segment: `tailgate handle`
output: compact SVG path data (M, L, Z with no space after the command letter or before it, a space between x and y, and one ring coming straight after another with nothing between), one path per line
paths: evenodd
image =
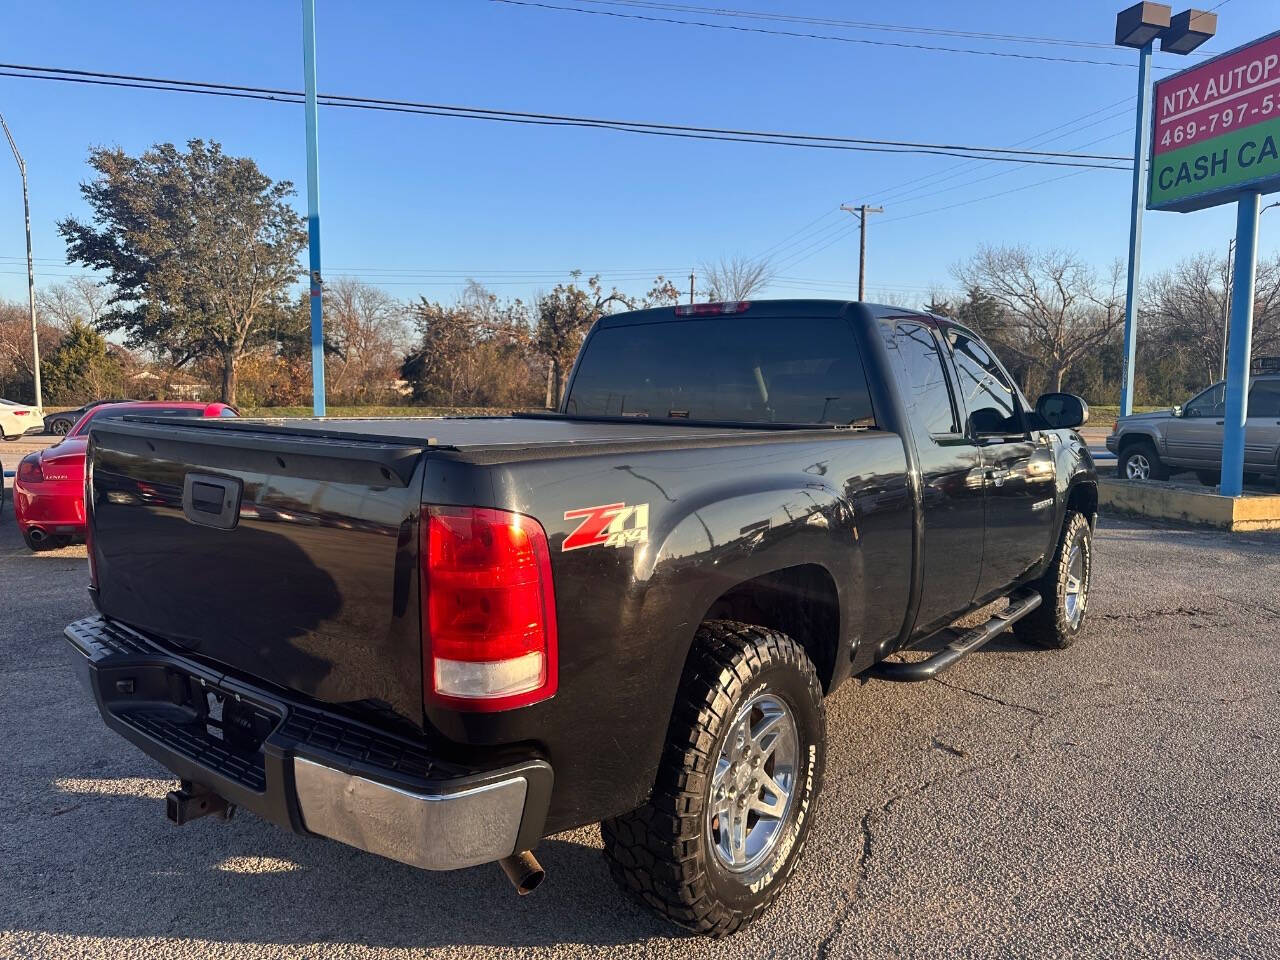
M241 480L193 473L185 475L183 495L183 511L188 520L196 524L229 530L237 524L242 487Z

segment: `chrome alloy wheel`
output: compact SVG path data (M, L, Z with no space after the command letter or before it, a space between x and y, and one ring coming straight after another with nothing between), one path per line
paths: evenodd
M1071 627L1075 628L1080 622L1085 610L1088 585L1085 577L1083 549L1080 542L1076 542L1072 547L1068 558L1066 580L1064 595L1066 616Z
M706 828L710 846L720 864L733 873L747 873L766 861L778 845L795 793L799 756L799 739L795 719L784 700L763 692L744 705L733 720L713 772L706 818Z
M1139 453L1129 455L1125 465L1127 478L1131 480L1146 480L1151 478L1151 464L1146 456Z

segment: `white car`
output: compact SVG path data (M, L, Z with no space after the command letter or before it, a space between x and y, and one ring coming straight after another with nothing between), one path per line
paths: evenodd
M40 408L0 398L0 432L5 440L12 441L26 434L43 432L44 427L44 419Z

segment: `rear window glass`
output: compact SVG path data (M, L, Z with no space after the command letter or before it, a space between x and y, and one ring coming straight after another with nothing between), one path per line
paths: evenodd
M569 414L716 421L874 425L872 405L856 341L844 319L752 317L748 314L599 329L592 335L578 366L565 407Z
M1249 396L1247 411L1247 417L1280 417L1280 380L1262 380L1255 383Z

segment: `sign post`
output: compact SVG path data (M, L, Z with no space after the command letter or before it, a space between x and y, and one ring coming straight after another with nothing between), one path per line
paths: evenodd
M1256 252L1260 199L1260 193L1251 192L1241 196L1237 204L1237 221L1234 270L1231 297L1231 312L1220 492L1227 496L1240 496L1243 492L1243 479L1254 305L1254 286L1256 270Z
M1220 492L1238 497L1242 492L1252 330L1257 230L1261 195L1280 189L1280 35L1279 31L1162 80L1155 85L1155 110L1148 205L1149 209L1188 212L1235 201L1238 205L1234 268L1231 289L1231 313Z

